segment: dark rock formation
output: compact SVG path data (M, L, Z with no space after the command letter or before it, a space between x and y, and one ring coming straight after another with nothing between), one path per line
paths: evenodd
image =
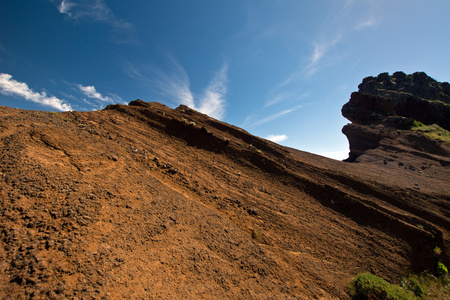
M391 119L390 121L400 121L399 125L404 125L405 129L412 125L412 121L416 120L426 124L436 124L450 131L450 84L446 82L441 83L436 81L422 72L418 72L411 75L407 75L402 72L396 72L391 76L386 73L382 73L376 77L366 77L359 86L359 91L352 94L349 102L343 106L342 111L343 116L355 123L366 124L383 121L392 116L400 116L408 119Z
M387 73L382 73L375 77L368 77L364 78L362 83L358 87L360 92L367 94L378 95L392 98L393 95L408 94L415 97L432 100L442 101L450 105L450 84L447 82L438 82L423 72L418 72L408 75L402 72L396 72L391 76Z
M352 93L350 101L343 106L342 111L343 116L350 120L352 124L346 125L343 129L343 133L348 137L350 145L350 153L347 161L353 162L367 150L379 148L382 139L396 139L400 136L401 130L406 130L410 140L422 140L422 143L413 142L410 146L417 150L443 155L448 155L448 144L432 141L424 142L424 138L410 131L415 120L427 125L436 124L445 129L450 131L450 84L446 82L438 82L423 72L417 72L408 76L402 72L396 72L391 76L387 73L382 73L375 77L366 77L358 87L358 92ZM428 148L422 144L433 145Z

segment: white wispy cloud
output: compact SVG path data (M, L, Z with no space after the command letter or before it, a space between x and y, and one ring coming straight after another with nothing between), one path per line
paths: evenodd
M112 101L112 99L110 97L106 96L104 96L98 92L97 92L95 87L93 86L84 86L80 84L77 84L78 88L82 91L84 95L90 98L97 99L101 101Z
M310 60L310 65L314 65L318 63L325 53L328 47L328 45L324 43L319 43L315 42L313 47L313 51Z
M286 140L287 138L288 140L288 136L284 134L280 134L282 135L268 135L268 136L264 138L271 141L278 143Z
M191 91L189 76L182 66L174 59L170 55L166 54L169 63L167 65L165 71L158 67L151 67L146 70L142 70L132 63L125 60L123 67L128 76L137 80L161 96L167 101L174 103L176 105L183 104L191 108L208 115L217 119L221 119L225 116L226 108L226 99L228 75L228 65L224 64L212 79L203 92L196 94Z
M146 79L156 90L162 96L166 97L170 100L179 104L183 104L195 109L194 97L190 89L190 82L189 77L184 69L176 60L169 58L171 65L169 70L164 71L156 67L152 68L150 78Z
M228 65L225 64L211 81L200 100L200 103L197 109L201 112L218 119L224 118L226 101L225 97L227 90L227 81Z
M122 67L125 73L130 77L139 81L147 81L147 79L135 65L128 60L126 59L122 59Z
M290 99L294 96L292 91L277 91L275 92L272 90L269 97L268 101L265 102L264 108L280 103L286 101L286 99Z
M0 76L0 93L10 96L15 96L23 98L26 100L43 105L48 106L60 111L68 111L72 110L71 105L67 103L63 100L53 96L48 96L46 92L42 91L41 93L35 92L29 88L27 84L22 82L17 81L12 78L13 76L9 74L1 73Z
M250 128L264 124L277 119L283 116L295 111L300 108L304 106L302 105L298 105L296 106L282 111L263 118L255 118L254 114L246 118L242 127L246 128Z
M58 9L60 13L66 14L72 17L72 14L70 12L71 9L75 4L69 1L64 0L58 5Z
M380 19L374 16L370 16L362 19L357 23L355 28L358 30L376 26L380 23Z
M327 53L342 40L343 35L339 32L327 38L323 38L319 40L312 43L313 49L311 54L308 60L308 65L304 68L303 74L307 77L309 77L316 73L322 66L321 65L324 58Z
M88 86L90 85L85 86L81 84L75 84L75 85L83 95L93 100L89 101L87 99L83 99L83 101L89 105L98 109L100 109L104 108L105 102L108 103L115 103L126 104L122 99L121 97L115 94L109 93L108 96L102 94L96 90L95 86ZM97 104L93 103L93 101L95 102L96 100Z
M327 34L327 37L319 37L310 42L311 51L307 56L301 59L302 63L295 69L287 75L285 80L275 89L281 90L285 87L294 84L298 84L298 82L315 74L321 69L326 67L332 65L334 60L339 60L340 56L335 56L329 55L334 47L343 39L344 35L339 31L332 34Z
M306 60L306 65L301 73L297 72L306 77L310 77L315 74L321 69L325 68L332 65L341 59L343 55L337 55L335 50L338 49L338 45L346 38L354 34L358 31L379 25L382 19L377 10L378 6L377 1L371 1L363 4L361 1L348 0L339 8L336 6L337 11L332 18L328 19L322 24L321 29L318 33L316 38L311 43L311 51ZM354 18L354 14L363 16L359 18ZM296 78L298 74L296 74L291 78Z
M275 88L269 92L269 96L263 108L266 108L278 104L283 104L294 103L304 99L311 95L311 91L303 92L297 88L287 87L283 85L283 86Z
M66 15L77 22L85 21L98 22L103 23L111 27L116 35L116 42L132 42L134 29L133 25L130 23L117 17L105 3L103 0L64 0L60 2L53 0L57 3L57 8L60 13Z

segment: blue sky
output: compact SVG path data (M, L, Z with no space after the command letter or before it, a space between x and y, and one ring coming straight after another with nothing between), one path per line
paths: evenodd
M218 119L243 128L253 134L298 149L340 159L346 158L349 143L340 130L348 121L341 116L341 108L364 77L386 72L403 71L407 73L422 71L439 81L450 81L450 17L450 1L446 0L252 0L146 0L5 0L0 2L0 105L24 109L56 111L71 110L85 111L101 109L112 102L125 104L136 99L160 102L172 108L185 104Z

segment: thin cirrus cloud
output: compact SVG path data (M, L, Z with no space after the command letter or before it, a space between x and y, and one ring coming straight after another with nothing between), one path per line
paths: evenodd
M70 12L71 9L75 4L69 1L64 0L58 5L58 9L60 13L66 14L70 16L72 16Z
M316 73L320 69L324 66L327 66L328 64L323 65L322 61L327 53L342 40L343 35L340 33L336 33L333 37L313 42L313 49L311 54L308 60L308 64L305 68L303 72L303 76L310 77Z
M310 96L311 95L311 91L302 92L297 88L293 88L287 87L281 86L283 87L278 87L272 90L269 94L270 94L269 99L266 103L263 108L265 108L278 104L292 103L297 102L306 98Z
M356 26L355 28L358 30L367 28L376 26L380 23L380 19L375 17L376 16L370 16L370 17L362 19Z
M58 11L62 14L66 15L77 22L86 21L90 21L103 23L112 28L114 33L116 34L115 40L119 43L126 42L132 42L134 28L132 24L117 17L105 3L103 0L64 0L62 1L56 1Z
M138 80L146 86L153 90L157 94L165 98L164 100L177 104L183 104L202 113L204 113L214 118L221 120L224 118L226 111L226 99L228 76L228 65L224 64L211 80L206 88L200 95L196 95L191 91L190 84L190 80L188 75L182 66L173 58L167 55L169 63L165 71L157 67L152 67L144 71L135 66L136 65L126 60L124 64L124 69L128 76Z
M283 84L287 84L300 81L306 78L310 78L321 70L331 66L342 59L342 55L336 55L339 44L348 36L369 28L378 26L383 18L377 12L378 5L376 1L371 2L371 5L364 5L364 11L357 14L363 16L359 19L351 18L355 11L361 8L361 1L347 0L344 5L336 3L334 9L338 10L332 17L328 18L321 24L320 29L311 40L310 45L310 51L305 56L299 57L301 62L296 70L289 74Z
M202 94L198 97L198 101L191 91L189 78L186 72L179 64L175 63L175 73L166 74L159 69L157 79L155 79L155 85L159 90L161 94L168 96L174 101L184 104L202 113L204 113L216 119L224 119L226 102L225 96L227 92L227 78L228 66L225 64L213 78L208 85Z
M311 51L306 58L302 58L303 63L296 69L286 76L286 79L277 87L273 90L282 91L291 85L296 85L306 78L309 78L315 74L321 69L331 65L330 61L336 60L338 58L333 57L326 59L328 54L331 52L332 48L336 46L343 38L342 32L334 32L332 36L331 35L327 38L317 38L311 42ZM271 102L279 102L276 97L272 96L271 99L266 106L269 106ZM324 59L329 62L324 63ZM280 92L277 96L282 96Z
M264 124L270 122L290 113L295 111L303 107L301 104L296 106L271 115L267 117L255 120L254 114L246 118L242 127L246 128L250 128Z
M173 102L186 105L194 109L195 109L194 97L190 89L190 83L189 76L181 65L175 60L170 57L169 56L170 66L168 71L164 71L157 67L152 68L150 72L151 73L150 78L146 78L141 75L141 76L157 93Z
M12 78L13 76L9 74L2 73L0 76L0 93L9 96L14 96L23 98L26 100L46 106L52 107L54 109L61 111L68 111L72 110L71 104L65 103L65 100L60 99L54 96L48 96L44 90L40 93L33 91L26 83L17 81Z
M225 109L226 101L225 97L227 90L227 81L228 65L225 64L220 70L214 77L211 81L200 100L200 104L197 109L201 112L218 119L222 119L225 114Z

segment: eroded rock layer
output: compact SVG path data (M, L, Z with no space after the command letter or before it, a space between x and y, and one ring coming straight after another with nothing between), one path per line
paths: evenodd
M444 157L432 159L446 160L450 153L450 147L449 143L439 139L428 138L422 133L410 130L418 122L428 125L436 124L446 130L450 130L450 84L446 82L438 82L421 72L408 75L402 72L396 72L391 76L387 73L382 73L375 77L366 77L359 86L358 92L352 93L350 100L342 107L342 115L353 123L343 127L343 132L349 140L350 150L348 161L352 162L363 159L358 157L364 154L369 157L374 149L379 149L379 155L388 150L386 144L392 149L397 144L399 153L409 147L408 153L424 152L421 156L430 154Z

